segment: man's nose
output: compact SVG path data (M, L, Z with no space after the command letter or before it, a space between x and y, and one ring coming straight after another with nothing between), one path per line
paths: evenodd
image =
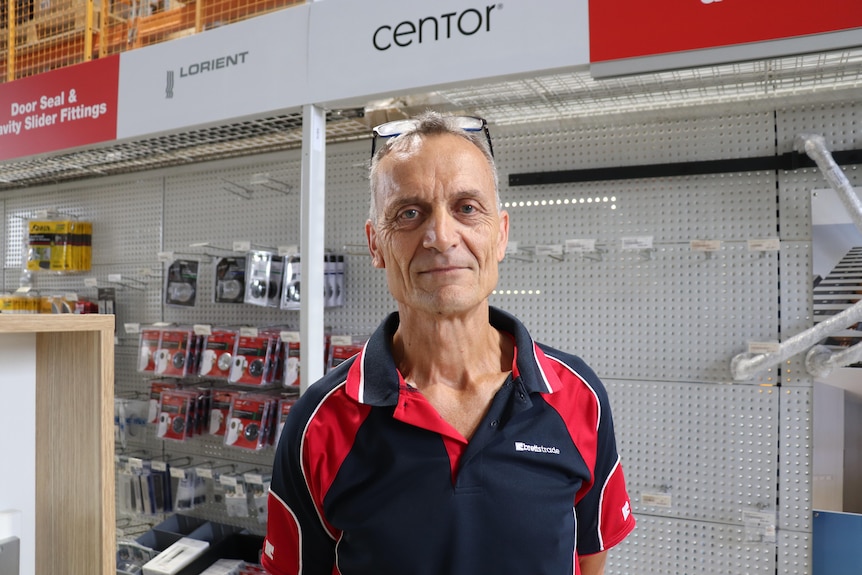
M445 213L440 214L435 214L426 221L425 233L423 240L423 247L435 250L442 253L457 244L458 240L457 223L451 214Z

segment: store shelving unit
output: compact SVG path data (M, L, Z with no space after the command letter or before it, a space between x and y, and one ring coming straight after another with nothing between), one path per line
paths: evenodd
M0 343L15 345L33 341L34 354L21 354L21 364L28 364L35 354L35 365L10 366L5 358L4 374L0 380L0 390L9 390L11 386L35 386L35 518L24 519L35 524L35 574L80 573L108 575L115 571L114 450L113 420L114 356L114 315L18 315L2 314L0 318ZM32 374L33 381L21 381L22 374ZM23 410L30 406L15 405L6 408ZM28 502L21 502L21 507L28 508Z

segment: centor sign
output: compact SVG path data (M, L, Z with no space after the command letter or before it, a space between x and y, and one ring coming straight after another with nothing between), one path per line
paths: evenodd
M420 18L416 21L406 20L394 25L384 25L377 28L372 36L372 43L377 50L384 51L396 46L401 47L409 46L415 42L420 45L424 42L450 38L454 35L470 36L481 31L490 32L491 28L491 13L498 5L493 4L484 7L484 11L473 8L466 9L459 13L455 12L446 13L439 16L432 16Z

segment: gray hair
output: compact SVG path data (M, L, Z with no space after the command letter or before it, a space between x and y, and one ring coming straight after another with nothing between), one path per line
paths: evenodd
M484 133L480 131L467 131L461 128L452 120L452 116L429 110L413 118L413 124L411 128L396 136L384 139L372 158L369 172L370 188L370 200L369 219L375 224L377 220L376 194L379 184L379 165L381 160L392 152L402 152L408 150L415 141L425 136L451 134L465 139L474 144L483 154L489 165L493 176L496 205L499 209L501 205L499 195L499 179L494 158L488 146Z

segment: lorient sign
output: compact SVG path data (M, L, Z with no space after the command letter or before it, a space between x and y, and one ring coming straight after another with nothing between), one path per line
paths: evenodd
M309 102L306 88L307 32L311 3L281 10L186 37L122 53L119 84L120 108L118 113L117 134L118 139L135 138L150 134L222 122L237 118L282 112Z
M0 86L0 160L9 159L112 140L116 137L117 80L119 72L119 57L110 57L57 70L49 74L33 76Z
M415 20L405 20L393 25L385 24L378 27L371 38L374 48L381 51L426 42L443 40L451 38L456 35L465 36L471 36L480 32L491 32L491 13L498 5L492 4L479 9L471 7L461 11L453 11L444 13L438 16L431 16L421 17Z

